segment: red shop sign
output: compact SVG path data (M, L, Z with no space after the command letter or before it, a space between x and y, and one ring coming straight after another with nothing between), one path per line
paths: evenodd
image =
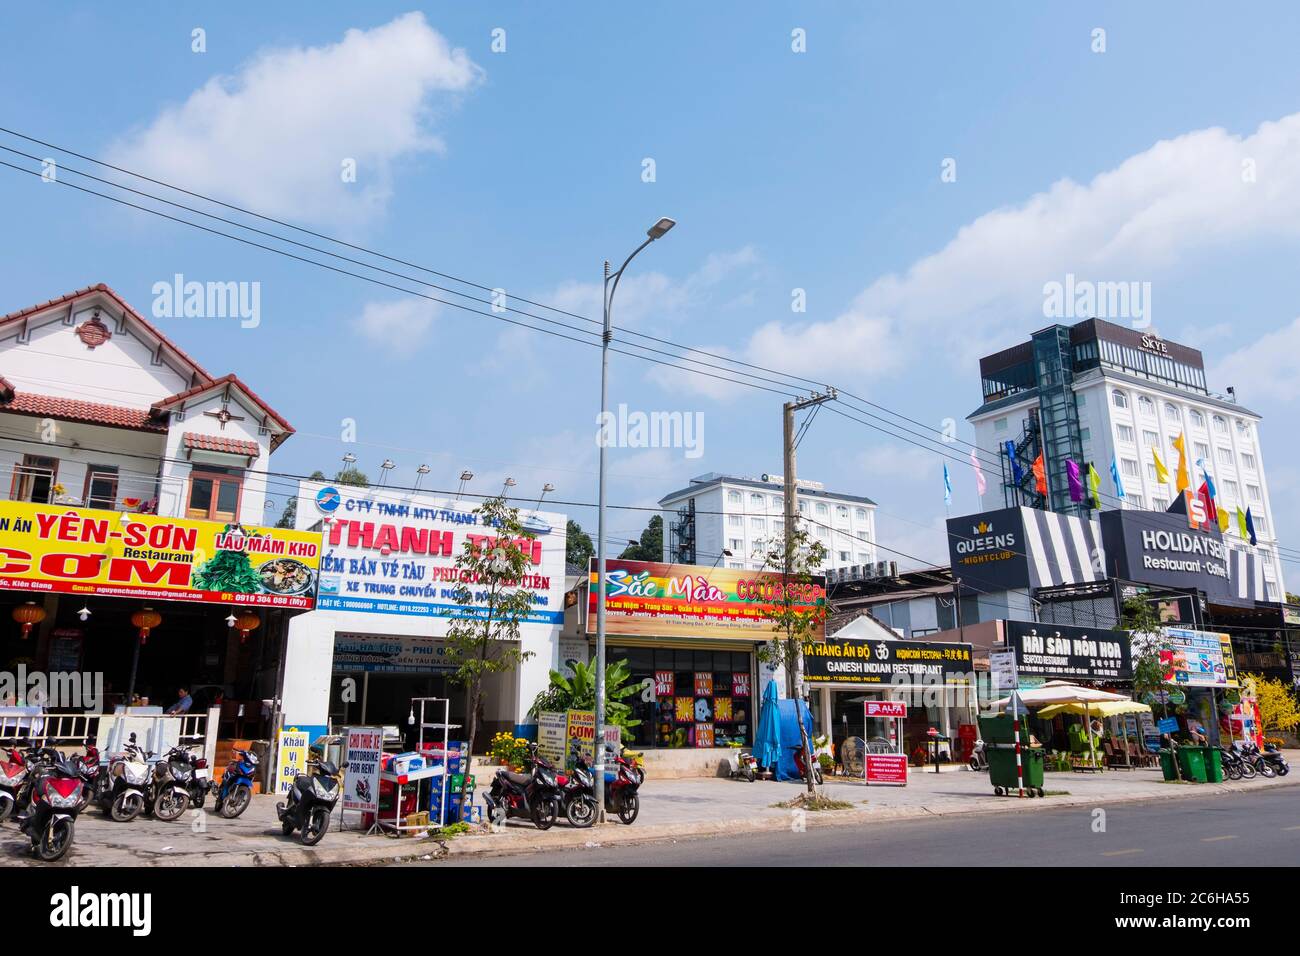
M746 673L733 673L732 678L732 697L750 697L750 674Z
M657 697L669 697L674 695L674 684L675 674L671 671L655 671L655 693Z
M864 715L868 718L876 717L887 718L904 718L908 715L906 702L900 701L869 700L864 702Z
M902 786L907 785L907 759L905 755L891 754L864 754L865 778L868 785L874 784Z

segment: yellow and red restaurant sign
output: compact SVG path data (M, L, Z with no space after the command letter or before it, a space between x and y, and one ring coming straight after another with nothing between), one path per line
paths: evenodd
M824 578L816 576L785 585L779 573L624 560L606 560L606 631L614 635L655 637L674 636L765 641L775 636L770 612L784 608L788 591L794 612L811 616L815 623L811 640L824 641L826 598ZM587 624L588 633L596 632L598 581L595 558L590 565Z
M0 503L0 589L309 609L314 608L321 549L320 533L120 512L4 501Z

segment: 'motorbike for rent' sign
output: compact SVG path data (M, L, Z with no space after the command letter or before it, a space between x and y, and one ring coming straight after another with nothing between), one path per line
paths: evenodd
M111 511L0 501L0 588L49 593L63 593L312 609L314 605L321 545L318 533Z

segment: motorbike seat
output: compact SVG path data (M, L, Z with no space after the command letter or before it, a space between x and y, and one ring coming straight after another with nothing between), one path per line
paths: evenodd
M525 787L532 783L532 775L515 773L507 770L502 772L505 779L510 783L516 786Z
M305 792L310 790L312 786L312 780L310 776L301 774L295 776L294 787Z

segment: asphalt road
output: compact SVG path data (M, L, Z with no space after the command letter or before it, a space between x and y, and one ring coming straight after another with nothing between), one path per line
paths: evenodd
M1130 866L1300 866L1300 787L1104 806L1104 820L1091 808L1077 807L1019 813L973 814L933 819L810 828L801 833L782 831L629 846L613 846L475 859L457 858L425 865L448 866L721 866L1004 865L1125 867ZM1104 832L1093 830L1104 821Z

